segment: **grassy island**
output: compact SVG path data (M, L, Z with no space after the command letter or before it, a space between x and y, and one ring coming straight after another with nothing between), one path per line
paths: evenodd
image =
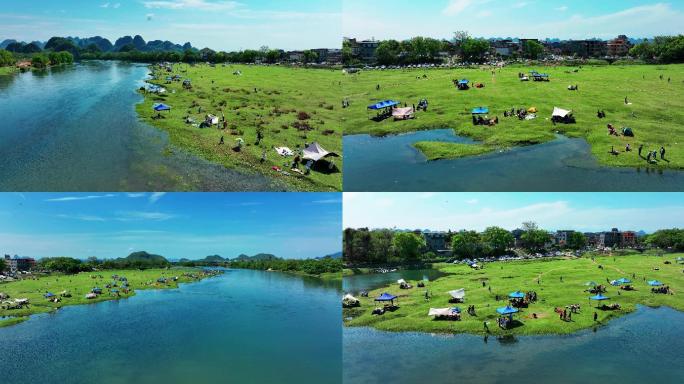
M487 333L483 323L487 321L490 334L516 334L523 335L546 334L568 334L584 329L604 324L611 319L634 311L637 305L656 306L667 306L684 311L684 279L683 266L675 260L683 254L668 254L662 257L651 254L620 256L592 256L587 254L579 258L560 258L488 263L481 269L474 269L464 264L439 264L435 267L449 275L425 283L425 288L417 288L418 281L407 281L415 288L409 289L400 289L397 283L369 292L369 297L359 297L358 292L353 292L361 302L361 307L344 310L345 325L350 326L368 326L387 331L411 331L441 333L463 333L482 334ZM536 291L538 300L514 315L515 327L505 330L497 326L497 308L505 307L509 303L508 294L517 291ZM589 300L590 281L607 286L605 304L617 303L622 307L618 310L604 310L595 308L598 302ZM395 302L399 308L380 315L373 315L374 299L385 292L399 297ZM427 315L430 308L457 307L462 310L462 321L435 320ZM564 309L572 304L580 304L579 313L573 313L570 321L561 320L556 308ZM448 291L465 288L465 302L458 304L449 303ZM672 294L653 293L647 281L658 280L670 288ZM607 282L622 278L629 279L634 290L628 291ZM469 315L466 308L475 305L475 316ZM592 319L595 312L598 316L597 322ZM431 297L425 300L426 289Z
M304 149L306 143L319 143L325 150L342 155L342 136L340 96L341 88L339 71L330 69L313 69L279 66L181 64L172 66L172 73L153 65L153 73L156 79L149 82L165 88L165 93L146 93L144 101L136 107L143 120L168 132L172 144L210 161L241 172L256 173L278 180L292 190L311 191L340 191L342 182L342 157L332 157L334 169L323 161L318 162L309 175L303 175L289 169L297 151ZM218 124L205 128L199 127L209 113L218 117ZM286 147L295 152L294 156L280 156L273 147ZM171 111L155 112L152 107L157 103L163 103L171 107ZM244 140L242 147L237 151L238 138ZM167 77L179 76L173 81L167 81ZM226 119L225 130L221 117ZM304 170L303 162L298 169ZM225 144L220 144L222 136ZM274 167L286 172L278 172Z
M22 279L5 283L0 283L0 294L9 297L0 300L3 304L0 308L0 327L12 325L27 320L30 315L54 311L64 306L95 303L104 301L121 299L134 296L137 290L154 289L168 289L177 288L180 283L189 283L213 276L217 273L193 268L174 268L170 269L122 270L107 270L91 272L83 272L71 275L54 273L45 275L25 275ZM28 299L28 304L15 309L8 309L6 304L13 303L18 299ZM102 292L93 298L86 298L87 294L92 293L94 288L100 288ZM52 298L46 298L47 293L54 294ZM129 287L123 287L126 280ZM112 277L119 276L118 280Z
M480 142L467 151L465 144L421 143L415 146L431 160L478 155L490 151L553 141L557 134L586 140L591 146L591 151L602 165L627 167L647 165L646 152L666 147L666 159L652 166L679 169L684 168L684 100L681 96L684 91L684 65L606 65L571 67L557 66L543 67L510 66L500 69L489 67L465 69L421 69L369 71L345 75L343 84L345 97L349 100L351 106L343 111L343 124L346 135L365 134L380 136L421 130L453 128L456 134L467 136ZM424 98L430 102L427 112L419 111L413 120L395 121L391 118L378 122L369 119L366 107L381 100L392 99L411 106ZM499 117L499 124L494 126L472 125L471 110L480 106L489 107L489 118ZM550 118L554 107L572 110L577 124L552 124ZM520 120L516 117L504 117L504 110L538 108L535 120ZM536 70L550 75L550 82L519 81L518 74ZM459 91L452 82L456 79L468 79L470 84L483 83L485 87ZM623 136L620 131L624 127L632 128L635 137ZM607 124L612 124L620 134L616 136L608 134ZM596 115L599 110L606 112L606 118L600 120ZM644 145L643 158L636 151L640 144ZM578 85L576 92L568 90L569 85ZM612 146L620 155L609 154ZM624 152L627 144L632 148L632 152Z

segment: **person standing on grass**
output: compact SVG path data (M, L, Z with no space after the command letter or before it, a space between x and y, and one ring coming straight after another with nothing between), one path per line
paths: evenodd
M596 322L598 317L597 313L595 312L594 311L593 318L594 322Z
M638 149L638 153L640 157L642 156L643 144L640 144Z
M219 145L223 145L224 143L224 136L221 136L220 138Z
M664 160L665 159L665 155L666 151L663 145L660 149L660 155L662 160Z

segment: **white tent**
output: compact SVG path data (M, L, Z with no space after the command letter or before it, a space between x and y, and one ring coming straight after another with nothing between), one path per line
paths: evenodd
M343 298L343 302L350 303L355 303L359 302L359 300L350 294L346 294Z
M406 281L404 279L401 279L397 280L397 283L401 285L402 284L406 284Z
M465 291L462 287L461 289L453 290L448 292L453 298L458 299L463 299L465 295Z
M292 156L294 153L290 148L286 147L275 147L275 150L279 155L284 156Z
M556 107L554 107L552 115L554 117L559 117L563 118L572 113L572 111L571 110L567 110Z
M452 313L452 309L450 308L430 308L429 311L428 316L450 316Z
M326 157L332 156L333 157L339 157L339 155L333 152L329 152L322 147L316 141L304 149L302 159L309 160L318 161Z

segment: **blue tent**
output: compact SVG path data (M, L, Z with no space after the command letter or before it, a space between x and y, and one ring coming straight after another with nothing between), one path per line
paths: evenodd
M56 295L52 294L54 293L48 292L43 296L46 298L54 297Z
M592 296L588 299L593 300L600 301L609 299L609 297L607 297L601 294L596 294L598 295Z
M156 111L170 111L171 109L171 107L167 105L162 103L157 103L159 104L154 104L153 109Z
M511 306L505 306L507 307L497 308L496 312L502 315L508 315L519 312L518 311L518 309L510 307Z
M450 309L452 310L452 311L456 313L461 313L461 309L458 307L454 307Z
M485 114L489 113L489 109L486 107L476 107L478 108L474 108L471 113L474 114Z
M657 280L650 280L652 281L648 281L648 285L653 286L662 286L663 284L663 283Z
M467 85L469 82L469 80L465 79L461 79L463 80L459 80L458 83L459 84Z
M368 109L375 110L383 109L388 107L392 107L400 104L399 103L399 102L392 100L385 100L372 105L368 106Z
M383 294L376 298L375 301L392 301L398 297L387 293L383 293Z
M623 277L624 278L621 278L617 280L616 281L621 284L624 284L631 283L631 280L628 279Z
M113 293L117 293L120 291L116 289L112 289L111 292Z
M509 298L524 298L525 296L526 295L522 292L520 291L516 291L509 294Z

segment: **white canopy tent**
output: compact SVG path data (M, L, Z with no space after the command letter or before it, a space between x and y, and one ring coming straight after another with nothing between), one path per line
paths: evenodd
M572 111L563 109L562 108L554 107L552 115L554 117L559 117L563 118L572 113Z
M359 302L359 299L356 298L350 294L346 294L343 298L343 302L351 303L355 303Z
M400 279L396 281L398 282L396 283L401 284L406 284L406 281L404 279Z
M454 290L447 292L455 299L463 299L465 295L465 289L461 288L461 289Z
M316 142L314 142L304 149L302 158L306 160L318 161L327 157L339 157L339 155L333 152L330 152L324 149L321 145Z
M453 309L451 308L430 308L428 314L428 316L449 316L453 314Z

